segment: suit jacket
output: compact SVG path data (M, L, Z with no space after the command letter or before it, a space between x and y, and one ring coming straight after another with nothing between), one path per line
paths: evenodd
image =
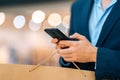
M97 55L96 68L95 72L96 80L120 80L120 0L117 1L117 2L112 9L106 20L104 24L98 40L96 47L98 47ZM78 0L74 2L71 9L71 16L70 31L70 35L74 34L76 32L85 36L90 41L89 31L88 29L89 25L88 25L91 12L94 2L94 0ZM81 69L90 70L94 70L94 63L76 63ZM61 57L59 61L60 63L60 65L64 67L75 68L73 64L66 65L62 65L67 63Z

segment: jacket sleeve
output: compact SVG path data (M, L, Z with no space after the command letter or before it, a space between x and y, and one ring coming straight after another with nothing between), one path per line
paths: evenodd
M81 4L78 4L83 2L78 2L82 0L77 0L72 4L71 9L71 15L70 24L70 28L69 35L71 35L75 33L76 31L76 25L75 27L76 19L76 12L77 10L75 9L79 7L77 6ZM94 63L77 63L76 61L76 65L77 64L79 68L86 70L92 70L93 72L94 68ZM71 62L67 62L61 57L60 56L59 61L60 66L70 68L76 68Z
M97 57L96 66L96 70L95 74L97 79L95 80L103 80L101 79L106 78L112 80L120 80L120 51L115 51L110 49L104 48L98 48Z
M66 62L61 56L59 59L60 66L65 67L69 67L73 64L70 62Z

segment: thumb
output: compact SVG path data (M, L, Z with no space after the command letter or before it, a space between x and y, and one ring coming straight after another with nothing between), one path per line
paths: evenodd
M79 40L86 40L86 37L77 33L75 33L69 37L74 38L75 38Z

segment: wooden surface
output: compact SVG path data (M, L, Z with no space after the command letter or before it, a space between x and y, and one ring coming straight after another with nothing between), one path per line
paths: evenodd
M72 69L57 67L45 66L41 66L37 69L32 72L29 72L30 69L34 67L34 66L27 65L23 65L9 64L0 64L0 80L95 80L94 77L94 72L88 71L82 71L84 73L88 76L86 77L84 77L81 73L81 71L77 70L76 69Z

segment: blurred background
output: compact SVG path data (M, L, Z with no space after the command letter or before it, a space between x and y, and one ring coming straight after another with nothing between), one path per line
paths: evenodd
M44 29L47 28L57 27L58 28L61 30L67 35L67 34L69 30L70 10L71 5L73 1L74 0L0 0L0 63L3 64L27 64L34 65L39 63L47 57L53 54L53 53L55 49L55 45L51 43L51 39L52 39L49 35L44 32ZM53 66L59 66L58 60L59 56L59 54L55 54L51 59L40 65Z

